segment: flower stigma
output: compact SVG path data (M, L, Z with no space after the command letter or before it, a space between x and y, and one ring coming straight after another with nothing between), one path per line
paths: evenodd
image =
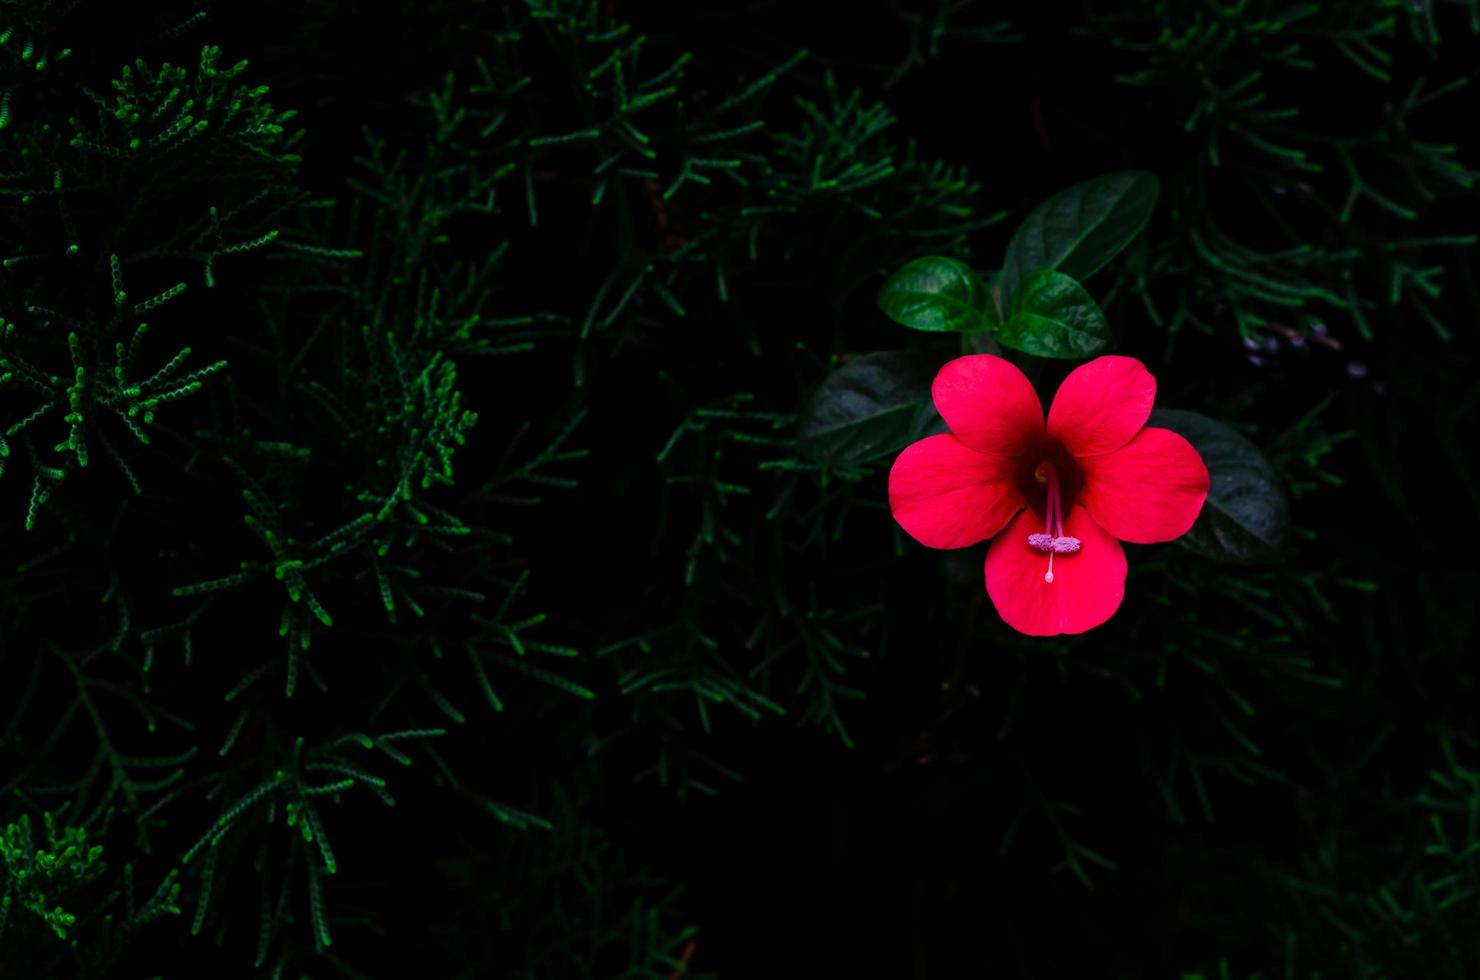
M1038 464L1033 474L1035 481L1046 488L1045 512L1045 527L1043 532L1030 534L1027 543L1034 549L1048 554L1048 567L1043 580L1051 585L1054 581L1053 560L1055 554L1071 554L1080 550L1082 543L1078 538L1065 535L1062 518L1062 502L1059 478L1056 470L1052 463L1046 460Z

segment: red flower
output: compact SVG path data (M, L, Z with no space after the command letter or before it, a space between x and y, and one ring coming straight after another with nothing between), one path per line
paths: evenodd
M889 479L890 506L897 523L918 542L932 548L962 548L994 536L985 561L986 590L1004 621L1022 633L1042 636L1083 632L1107 621L1123 600L1126 559L1120 542L1151 543L1173 540L1192 527L1207 495L1210 477L1200 455L1184 438L1170 430L1145 426L1154 402L1155 380L1139 360L1105 355L1074 369L1059 387L1045 422L1039 397L1021 370L1002 358L985 354L960 357L944 365L933 382L933 401L951 432L929 437L907 447L894 462Z

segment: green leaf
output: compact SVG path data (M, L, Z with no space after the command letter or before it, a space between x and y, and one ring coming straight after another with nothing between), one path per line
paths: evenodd
M1021 279L1032 270L1051 267L1082 281L1104 266L1139 234L1149 220L1160 192L1157 176L1145 171L1120 171L1071 186L1035 208L1015 232L1006 250L1002 284L1004 298L1011 296Z
M966 264L948 257L930 256L911 261L891 275L881 287L877 300L880 308L888 317L905 326L922 331L967 333L988 330L998 321L998 311L990 291L977 274Z
M1152 413L1149 424L1170 429L1187 438L1202 456L1211 476L1209 495L1196 523L1178 542L1190 550L1214 560L1235 564L1271 563L1281 561L1289 534L1289 507L1280 478L1263 453L1246 438L1220 422L1190 411L1157 410Z
M937 429L939 421L931 400L931 383L940 366L940 358L917 351L891 351L863 355L848 361L826 378L804 411L798 432L798 451L814 461L840 466L854 465L884 456Z
M997 340L1004 346L1042 357L1065 358L1082 358L1094 355L1106 349L1112 340L1110 329L1102 311L1083 287L1074 278L1051 269L1041 269L1027 274L1013 295L1010 314L1006 322L994 331Z

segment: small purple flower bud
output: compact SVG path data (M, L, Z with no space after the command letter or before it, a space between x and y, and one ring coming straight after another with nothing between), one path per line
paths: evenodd
M1361 379L1366 377L1368 373L1368 368L1364 361L1354 360L1347 363L1347 375L1353 379Z

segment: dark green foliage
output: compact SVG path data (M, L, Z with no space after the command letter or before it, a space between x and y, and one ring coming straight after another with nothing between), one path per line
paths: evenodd
M924 434L924 429L936 415L930 394L930 384L939 366L931 356L912 351L876 352L851 359L827 376L803 413L797 432L798 453L821 464L842 468L872 461L897 451Z
M1442 108L1468 81L1459 65L1426 67L1445 44L1462 45L1476 34L1475 7L1467 2L1468 17L1445 4L1396 4L1375 0L1329 4L1219 3L1214 0L1166 0L1143 7L1099 15L1080 32L1125 52L1117 82L1148 94L1166 92L1164 119L1184 135L1177 165L1185 174L1170 194L1171 233L1130 279L1154 322L1212 331L1217 328L1198 307L1221 301L1244 336L1260 336L1283 327L1302 332L1332 316L1352 319L1361 337L1371 337L1392 313L1415 317L1444 338L1451 329L1436 312L1446 257L1477 242L1468 228L1445 215L1445 202L1461 198L1475 186L1475 173L1458 158L1454 135L1430 136L1430 127L1444 127ZM1319 77L1325 90L1343 93L1341 110L1299 101Z
M193 70L165 63L155 72L141 59L122 69L121 76L111 83L111 98L83 88L83 94L96 108L96 120L69 119L75 133L69 146L135 168L147 165L164 171L159 176L170 177L174 165L191 177L200 171L178 157L209 142L218 164L246 170L229 173L234 177L246 176L254 169L244 163L260 158L264 170L291 167L301 159L285 149L297 139L286 135L285 124L297 114L292 109L278 114L263 100L267 86L248 87L237 81L247 67L245 60L222 68L220 47L205 46Z
M1451 978L1472 977L1480 948L1472 923L1480 907L1480 774L1462 762L1451 739L1442 737L1433 748L1432 765L1420 790L1404 798L1382 800L1392 819L1355 818L1332 827L1329 837L1295 869L1269 872L1263 885L1282 918L1271 924L1270 946L1281 951L1274 966L1247 976L1300 978L1417 976ZM1243 976L1221 960L1215 970L1183 974L1185 979Z
M1480 910L1480 773L1460 761L1452 742L1442 739L1428 771L1428 784L1401 808L1413 836L1404 838L1405 857L1378 878L1354 879L1350 869L1357 855L1344 855L1335 840L1320 848L1299 872L1283 877L1295 906L1318 920L1300 924L1301 959L1328 973L1362 977L1397 975L1460 977L1471 975L1480 953L1480 938L1467 926ZM1357 841L1352 848L1379 846L1373 841Z
M141 491L132 470L99 423L122 429L140 444L148 445L157 407L197 393L206 380L227 366L223 360L193 371L181 371L192 350L187 346L154 372L139 378L134 367L135 353L146 333L148 324L139 323L128 342L115 341L112 363L104 362L98 351L95 334L85 343L77 331L68 331L66 343L71 362L68 374L48 374L12 350L36 345L33 336L66 326L44 319L21 340L13 323L0 323L7 357L0 357L0 385L21 388L41 402L0 434L0 464L12 453L7 440L21 437L34 471L34 486L24 525L29 530L36 524L37 512L55 488L74 468L87 468L90 458L89 443L100 445L118 466L136 494ZM49 448L38 447L30 427L55 423L51 418L55 413L65 427L65 438Z
M1474 718L1475 303L1472 3L1234 4L1201 0L997 11L970 0L674 6L583 0L128 5L0 0L0 686L0 976L442 977L922 976L1457 977L1472 971L1480 869ZM1046 396L1074 364L1102 351L1140 357L1158 377L1157 419L1197 444L1214 476L1211 503L1182 545L1131 547L1126 603L1102 629L1048 642L1010 632L982 592L982 547L945 555L917 547L889 518L888 471L901 447L942 430L929 383L951 356L1008 352Z
M0 6L0 59L5 64L0 74L0 130L11 124L12 102L15 90L55 63L64 61L73 53L69 47L57 45L54 36L66 21L82 4L82 0L5 0Z
M363 790L390 808L397 804L384 779L365 768L365 753L375 752L407 766L412 760L397 746L446 734L442 729L383 733L377 737L354 732L308 748L301 737L294 740L290 755L274 762L282 765L269 778L227 796L223 788L241 784L241 771L223 770L205 782L206 797L221 800L221 812L208 831L181 855L181 862L201 866L192 933L198 934L215 920L224 932L223 918L211 915L218 889L226 896L235 891L233 872L245 851L253 851L252 867L261 878L256 890L260 895L259 929L253 968L265 967L275 947L283 946L281 933L303 922L304 916L291 900L295 890L307 893L307 924L315 951L324 953L333 943L324 879L338 872L338 864L320 806L337 805L354 790ZM242 712L217 755L228 757L249 714ZM281 813L284 831L271 829ZM304 882L294 881L301 865ZM252 759L244 769L264 760Z
M650 867L634 867L606 833L582 816L593 801L588 788L554 787L549 822L525 837L507 837L491 850L470 839L457 843L482 857L473 863L443 858L438 867L455 897L453 917L435 928L434 939L460 951L462 963L490 962L506 975L517 978L607 976L617 980L667 980L676 973L692 978L714 978L714 971L686 968L699 944L695 927L674 925L683 890L667 882ZM465 965L448 977L475 977L478 969ZM529 957L520 950L540 951L539 957Z

